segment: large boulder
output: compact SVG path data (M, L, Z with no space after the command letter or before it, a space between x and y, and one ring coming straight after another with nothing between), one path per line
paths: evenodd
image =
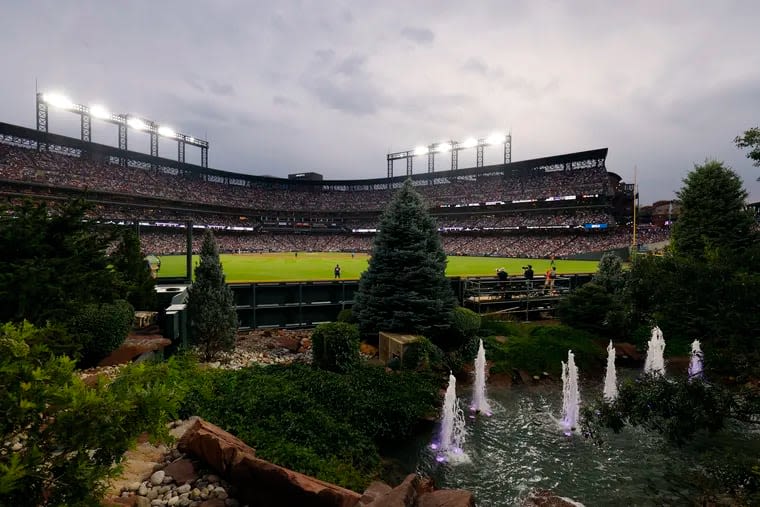
M178 449L182 452L194 455L221 474L236 487L238 497L242 502L261 507L297 506L302 507L354 507L361 498L360 494L284 468L255 457L255 451L240 440L211 423L198 419L193 426L188 429L178 443Z
M145 354L156 352L162 352L164 348L170 345L172 341L160 335L146 335L130 334L125 340L119 348L114 351L107 357L100 361L99 366L108 366L128 363L136 359Z
M367 507L415 507L417 498L417 487L419 483L419 477L415 474L409 474L400 485L392 489L385 494L376 498L371 502L367 504Z
M529 495L522 504L522 507L582 507L584 505L567 498L558 496L549 491L543 490L536 490Z

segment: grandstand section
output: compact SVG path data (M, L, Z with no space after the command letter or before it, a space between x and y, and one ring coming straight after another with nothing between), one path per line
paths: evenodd
M81 195L96 203L92 220L124 224L139 221L144 251L157 254L184 253L186 227L214 227L223 252L289 251L368 251L381 213L393 192L408 176L357 180L329 180L263 177L211 169L26 128L0 123L0 195L10 199L29 197L51 201ZM630 218L634 189L605 168L606 149L593 150L497 165L410 175L418 191L425 197L438 224L447 254L522 257L564 257L625 247L631 244ZM667 239L667 228L652 228L642 238L644 243Z

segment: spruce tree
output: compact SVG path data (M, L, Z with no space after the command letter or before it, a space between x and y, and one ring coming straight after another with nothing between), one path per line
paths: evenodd
M361 276L354 309L355 316L363 333L373 333L384 331L411 332L430 336L448 328L451 321L451 314L456 302L449 280L444 276L447 262L435 224L421 195L413 189L411 180L407 180L388 205L381 218L368 268Z
M140 241L136 231L132 227L122 230L121 240L111 257L112 265L119 276L121 294L136 310L153 310L156 304L155 289L155 283L150 266L141 251Z
M231 350L234 346L237 327L237 318L234 299L231 289L226 285L216 241L210 229L206 229L199 264L195 270L195 281L188 291L187 309L190 320L190 339L199 349L203 360L210 361L221 351Z

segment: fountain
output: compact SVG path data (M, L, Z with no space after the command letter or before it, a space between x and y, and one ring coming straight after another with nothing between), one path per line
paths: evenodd
M578 423L579 416L580 396L578 384L578 370L575 364L574 355L569 349L567 363L562 362L563 403L562 410L562 417L560 425L566 435L570 436L576 428Z
M648 343L648 347L644 370L645 374L651 374L654 376L660 376L665 374L664 352L665 346L665 342L661 331L659 327L655 326L652 330L651 338Z
M614 401L618 395L618 390L616 381L615 358L615 350L611 339L607 349L608 355L606 373L603 391L603 397L605 401L610 402Z
M432 449L437 451L436 461L443 462L449 461L454 463L467 461L468 457L463 451L462 447L464 443L466 435L464 414L459 405L456 395L456 379L453 374L450 374L448 387L445 395L439 442L431 445Z
M699 340L696 340L692 343L690 363L688 369L688 375L689 381L696 378L700 380L703 376L703 353L701 349Z
M491 409L486 396L486 380L485 376L486 360L482 338L479 343L479 347L475 362L475 378L472 403L470 408L472 411L490 416L491 414Z

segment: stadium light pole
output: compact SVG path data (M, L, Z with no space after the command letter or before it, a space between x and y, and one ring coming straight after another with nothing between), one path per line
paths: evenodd
M412 176L414 158L427 155L428 175L435 172L435 154L451 152L451 171L458 170L459 151L467 149L476 148L476 167L483 167L485 147L502 144L504 148L504 165L511 163L511 145L512 139L511 132L508 133L495 133L485 138L467 138L464 142L448 141L418 146L414 149L387 154L387 176L389 181L388 185L390 189L390 181L393 177L393 164L395 160L405 159L406 163L406 176Z
M133 115L112 113L100 105L87 106L75 103L61 93L50 93L36 92L36 120L37 130L45 133L49 131L49 107L79 114L81 118L81 140L85 142L91 142L92 117L118 126L118 147L125 155L119 159L121 164L125 165L127 161L128 141L128 129L147 132L150 136L151 156L159 157L159 136L175 140L178 144L178 161L185 163L185 146L190 145L199 147L201 151L201 167L208 168L208 141L177 132L173 128ZM46 149L45 145L38 144L38 149Z

